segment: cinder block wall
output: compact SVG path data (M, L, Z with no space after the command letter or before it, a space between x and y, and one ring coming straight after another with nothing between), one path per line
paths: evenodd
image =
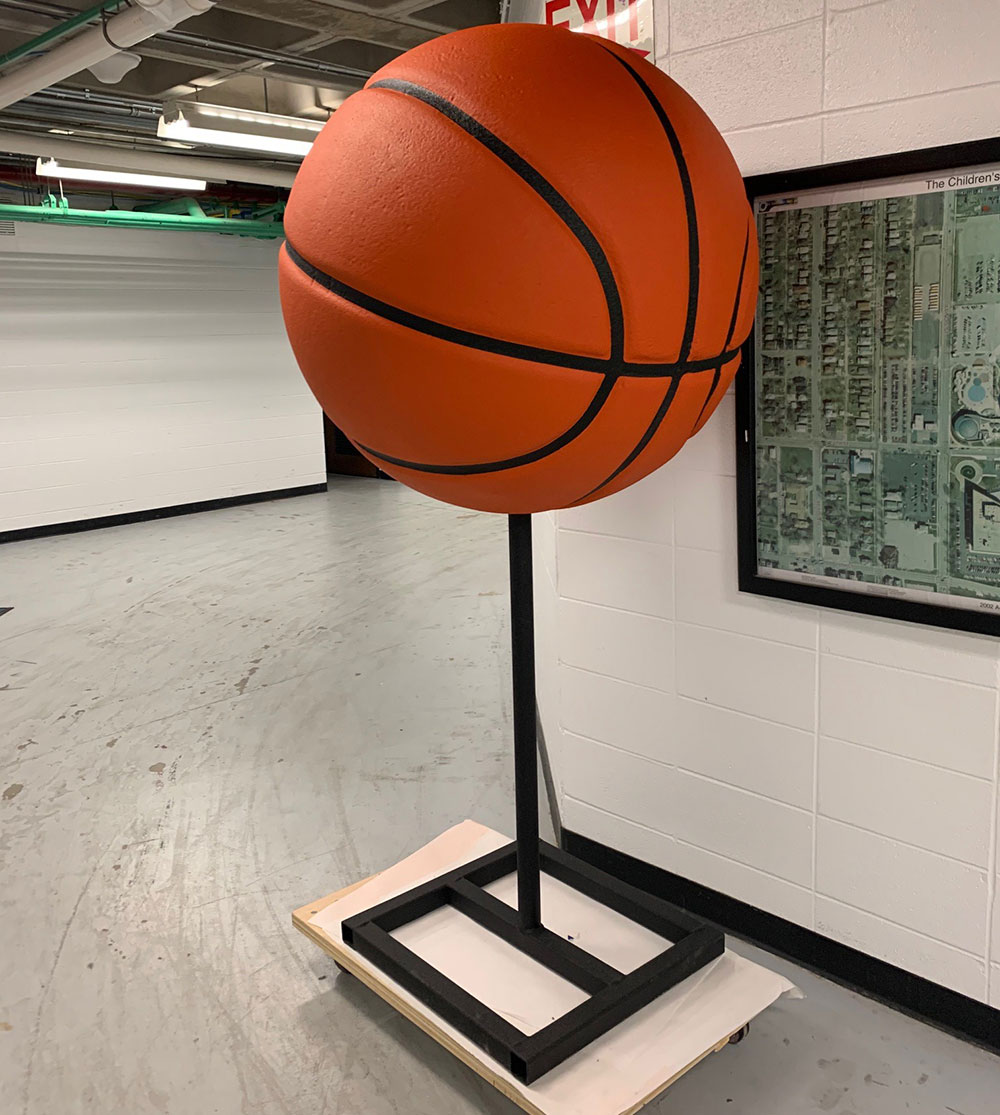
M540 700L566 827L700 882L983 1001L1000 1007L1000 913L997 909L998 723L998 641L738 595L736 588L734 408L731 394L703 432L657 475L596 505L535 518ZM723 131L746 175L1000 134L1000 3L979 0L659 0L656 10L657 63L695 95Z

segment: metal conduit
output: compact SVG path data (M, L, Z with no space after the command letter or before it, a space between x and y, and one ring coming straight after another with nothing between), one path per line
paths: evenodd
M197 46L254 60L270 61L276 63L331 76L345 77L365 81L371 76L371 72L338 64L259 47L251 47L222 40L212 39L188 32L176 31L169 31L156 35L159 39L185 45Z
M6 127L18 120L47 123L56 126L65 126L74 132L82 123L114 129L127 129L121 134L134 135L140 133L151 136L156 136L157 117L133 116L126 112L100 108L89 110L84 106L74 107L36 102L26 98L5 109L2 123Z
M251 60L265 61L294 67L302 71L310 71L316 74L365 81L371 76L371 72L335 63L295 55L260 47L253 47L175 29L158 33L155 38L168 42L226 53ZM80 12L58 5L32 0L2 0L0 8L10 8L30 13L68 19L79 16ZM308 34L308 29L303 29L304 36Z
M116 7L120 4L121 0L101 0L101 2L67 19L56 26L21 44L0 56L0 68L12 61L36 51L47 44L68 34L77 27L100 17L105 10Z
M60 104L66 107L104 109L133 116L147 116L158 117L162 107L159 102L124 96L59 86L51 86L45 89L22 99L19 103Z

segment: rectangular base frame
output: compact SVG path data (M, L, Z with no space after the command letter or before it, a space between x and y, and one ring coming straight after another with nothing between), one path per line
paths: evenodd
M531 1083L722 954L724 934L682 910L618 880L545 842L538 842L541 871L673 943L662 953L626 974L541 925L524 928L518 911L482 888L518 870L518 844L514 842L345 920L341 931L346 944L365 957L506 1068L520 1082ZM587 993L587 1000L533 1034L526 1035L390 935L393 931L447 904Z

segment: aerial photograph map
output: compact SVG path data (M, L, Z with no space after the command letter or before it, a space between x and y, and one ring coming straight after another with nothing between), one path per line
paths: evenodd
M755 199L761 254L761 290L755 333L755 391L758 574L895 597L1000 612L1000 171L990 169L959 171L888 186L819 191L794 197Z

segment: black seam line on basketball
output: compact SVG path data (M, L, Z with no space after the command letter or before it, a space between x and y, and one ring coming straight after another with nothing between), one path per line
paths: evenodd
M573 503L577 503L592 496L610 483L628 467L633 463L646 447L661 425L673 401L680 383L680 378L676 377L671 380L663 399L643 435L633 449L608 477Z
M748 252L750 228L748 214L748 220L744 246L735 299L729 327L725 343L726 348L730 344L734 333L742 298ZM713 396L721 377L722 363L720 363L714 373L711 386L692 429L697 428L707 407Z
M695 197L689 170L680 140L664 107L643 78L628 62L595 38L594 43L615 59L628 73L637 84L656 115L670 145L679 174L684 200L688 237L688 296L685 326L680 353L680 363L684 362L691 353L697 317L700 277L700 251Z
M612 481L637 458L655 434L666 415L680 382L678 377L671 381L662 404L644 434L635 448L608 478L580 499L587 499ZM748 253L750 229L748 212L748 218L745 239L733 308L725 342L727 348L731 343L734 333L742 299ZM719 383L724 362L720 361L714 369L711 386L692 429L697 426Z
M608 258L594 233L570 204L543 175L487 127L443 96L417 84L395 79L384 79L368 85L367 89L389 89L417 99L441 113L496 156L539 195L567 227L585 250L595 269L603 291L609 317L610 335L610 359L619 363L624 357L624 316L620 293Z
M332 293L358 307L394 323L435 338L476 350L547 365L617 377L652 378L702 372L736 355L738 350L679 364L675 362L645 363L622 361L616 363L606 358L584 356L507 341L451 326L413 313L369 295L328 274L303 257L287 239L284 246L289 259L306 275Z
M692 427L692 436L701 421L707 407L713 396L721 378L721 365L713 369L713 375L710 387L708 392L697 417Z
M603 380L587 408L578 420L561 435L539 448L509 459L488 462L453 465L420 463L387 455L365 445L358 445L364 452L384 462L420 472L447 475L475 475L508 470L532 463L556 452L579 436L595 419L609 396L617 381L613 376L606 376Z

